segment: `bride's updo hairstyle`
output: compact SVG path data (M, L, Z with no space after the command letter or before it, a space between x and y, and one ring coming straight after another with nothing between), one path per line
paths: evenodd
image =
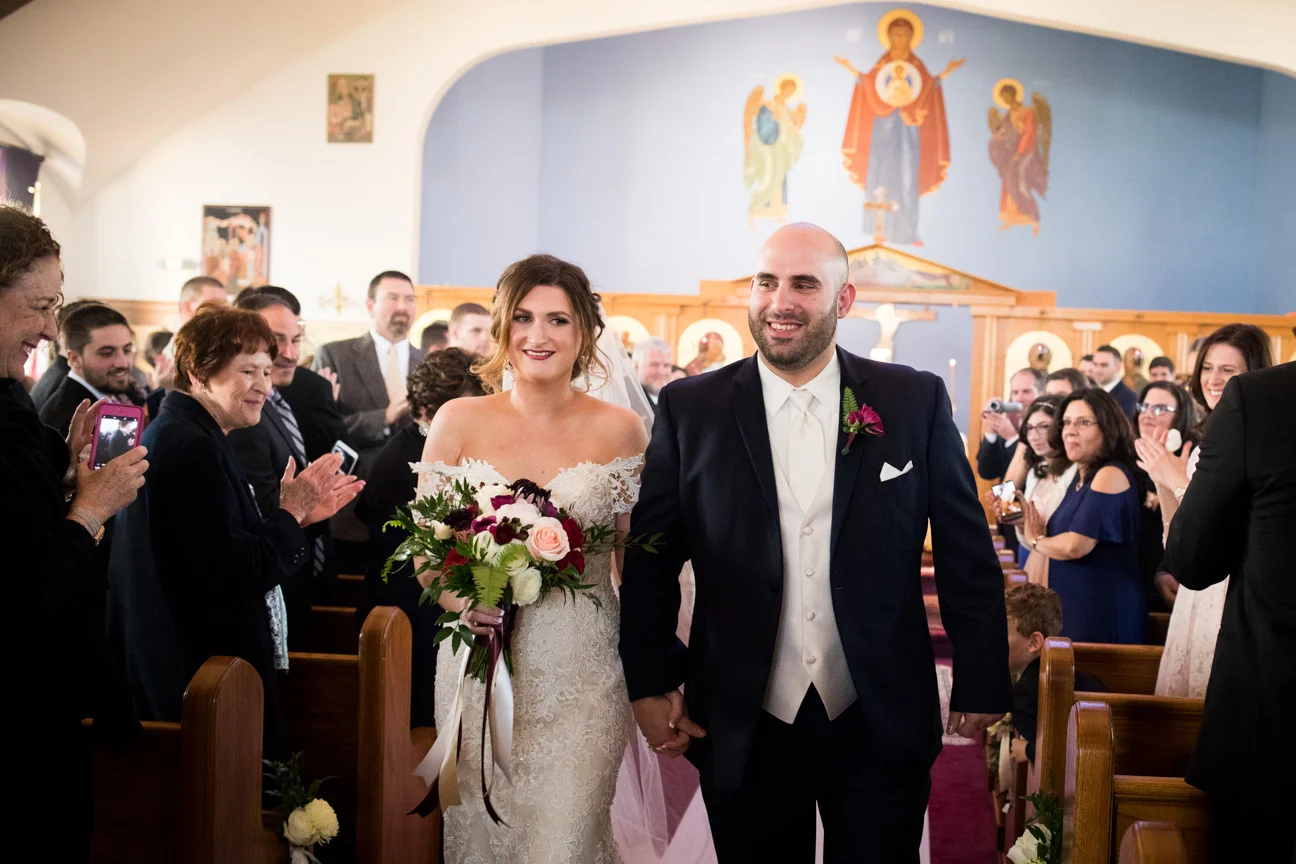
M571 380L594 373L606 376L606 368L598 356L596 344L604 329L599 303L601 298L592 290L588 279L580 267L548 254L536 254L509 265L502 273L492 299L491 318L491 335L494 345L493 353L473 368L488 392L495 393L501 390L508 357L512 323L516 310L533 288L543 285L553 286L565 291L571 305L575 324L580 334L580 348L571 372Z

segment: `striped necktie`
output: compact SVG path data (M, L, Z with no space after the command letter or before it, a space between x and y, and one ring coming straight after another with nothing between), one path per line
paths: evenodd
M293 456L297 461L300 469L307 465L303 439L299 426L291 408L277 390L272 389L267 403L275 410L288 433L289 438L294 451ZM316 537L313 546L314 575L319 575L324 569L325 554L322 537Z

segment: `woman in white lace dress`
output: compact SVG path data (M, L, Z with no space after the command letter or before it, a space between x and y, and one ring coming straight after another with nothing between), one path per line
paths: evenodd
M1230 579L1225 580L1211 587L1198 592L1175 585L1174 602L1155 692L1157 696L1205 697ZM1205 406L1207 415L1217 406L1228 380L1236 375L1269 367L1271 362L1269 337L1253 325L1229 324L1207 337L1200 350L1191 388L1197 402ZM1167 451L1164 432L1159 435L1141 435L1135 442L1140 460L1139 467L1148 473L1156 485L1166 534L1196 467L1198 452L1186 445L1178 456Z
M444 850L448 864L553 864L618 862L609 813L632 724L618 651L619 615L611 555L589 559L584 579L596 587L573 599L555 593L518 612L512 637L514 701L512 787L495 771L491 800L505 824L495 825L483 808L478 766L482 747L482 687L472 681L463 720L459 779L463 803L445 810ZM461 477L474 485L529 479L540 484L580 522L616 523L623 531L638 493L638 473L648 438L638 415L580 392L584 381L601 373L594 344L602 327L596 297L581 269L552 257L536 255L510 266L500 278L493 302L492 335L496 348L478 370L494 394L447 403L431 423L420 470L420 494ZM445 723L457 684L459 664L446 642L438 659L436 702L438 725ZM475 608L466 613L467 624L476 630L500 619L500 610ZM464 600L442 594L442 606L461 612ZM512 390L498 392L505 371L513 378Z

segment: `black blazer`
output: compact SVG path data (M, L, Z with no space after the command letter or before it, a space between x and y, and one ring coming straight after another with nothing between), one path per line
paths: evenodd
M863 359L838 349L842 383L881 415L885 437L858 436L848 454L836 456L831 530L834 612L859 704L879 753L901 765L926 771L941 748L941 728L934 659L919 575L923 545L930 517L943 622L956 649L952 710L1000 714L1011 707L1002 575L943 383L936 375ZM775 475L757 362L753 357L709 374L672 383L660 395L638 504L632 514L632 533L663 533L660 554L627 550L621 605L621 652L630 699L662 694L684 684L690 715L710 733L691 747L689 756L723 788L735 788L741 780L769 678L781 612L784 582ZM680 567L691 559L698 587L688 648L676 639ZM888 483L879 482L883 461L901 469L912 459L912 471Z
M38 410L43 406L65 380L70 370L70 367L65 355L59 354L54 359L33 388L30 395Z
M343 439L346 433L345 425L332 391L332 385L319 374L299 366L290 385L276 388L292 409L299 425L308 459L312 461L330 452L337 441Z
M984 480L1002 481L1013 457L1020 439L1013 440L1010 446L1001 436L992 442L982 437L976 458L977 474Z
M1296 709L1296 531L1296 362L1232 378L1206 426L1199 465L1172 524L1166 550L1166 569L1188 588L1203 589L1232 574L1206 696L1202 727L1187 779L1214 796L1264 797L1296 773L1296 753L1289 741Z
M1037 656L1026 668L1014 686L1013 697L1013 704L1011 713L1013 726L1026 742L1026 755L1033 764L1035 757L1035 744L1037 737L1038 710L1040 677L1040 661ZM1107 692L1108 688L1099 678L1081 669L1074 672L1074 692Z
M177 721L185 685L205 660L216 655L238 656L249 662L262 677L267 755L286 754L286 738L280 712L266 593L284 581L310 555L306 535L287 511L275 510L262 519L246 477L227 438L207 411L190 396L175 390L167 395L158 418L146 429L141 442L148 447L150 466L138 500L118 515L109 575L111 589L110 626L123 641L138 708L147 719Z
M1137 422L1137 411L1138 397L1121 379L1109 393L1116 399L1120 407L1133 424Z
M40 420L63 436L68 434L71 420L77 408L83 400L96 401L96 397L83 385L69 377L65 377L61 383L49 397L41 405L39 412Z

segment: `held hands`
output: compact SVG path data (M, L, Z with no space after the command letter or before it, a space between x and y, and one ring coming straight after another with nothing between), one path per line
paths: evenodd
M1004 714L989 714L969 713L950 711L946 732L947 736L957 734L961 737L970 739L980 732L986 729L1003 718Z
M407 398L403 397L396 402L391 403L386 409L385 414L385 421L388 426L395 424L400 419L407 414L409 409Z
M661 696L647 697L632 702L632 708L636 722L652 750L673 757L679 757L688 749L692 739L706 737L707 732L688 717L682 693L676 689Z
M1178 457L1164 446L1169 431L1158 429L1148 436L1141 436L1134 441L1138 457L1138 467L1147 473L1158 486L1170 490L1188 486L1187 467L1192 449L1192 444L1184 444Z
M295 460L290 456L281 482L280 493L280 508L286 510L303 528L318 520L317 516L325 510L337 483L337 472L342 460L341 454L331 453L317 460L294 477ZM341 478L351 480L355 478Z
M96 534L103 523L134 501L140 488L144 483L144 476L149 464L146 459L147 448L138 446L108 462L101 469L93 470L87 462L77 463L77 491L69 509L69 517L83 524L92 534ZM97 520L95 525L85 524L91 520Z
M474 606L461 616L463 622L473 634L480 636L488 636L493 627L498 627L503 619L503 610L494 607L488 608Z

